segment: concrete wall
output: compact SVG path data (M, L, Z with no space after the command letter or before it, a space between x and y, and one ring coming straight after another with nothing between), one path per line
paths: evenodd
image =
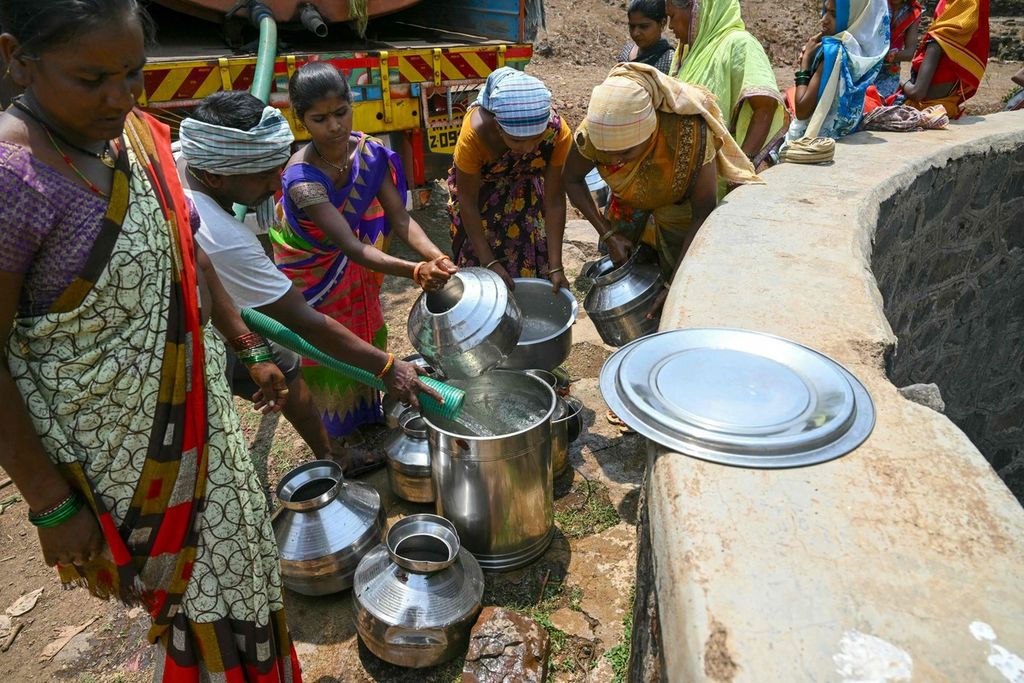
M925 171L908 188L882 203L871 262L885 303L885 312L899 341L890 363L890 377L898 387L915 383L937 383L944 400L946 414L971 438L1019 500L1024 500L1024 146L1013 153L971 155Z
M1015 154L1024 146L1024 112L969 119L942 131L907 134L857 134L839 144L833 166L782 165L765 173L766 185L740 188L709 218L672 285L662 328L727 326L762 330L804 343L839 360L867 386L877 409L876 429L863 446L836 461L806 468L775 471L729 468L652 447L646 495L649 526L643 530L639 591L644 612L634 626L652 623L658 637L638 633L635 643L652 645L662 681L816 681L1020 681L1024 670L1024 510L967 436L943 415L903 398L886 375L885 362L896 344L871 267L872 245L881 204L910 189L918 177L974 157Z

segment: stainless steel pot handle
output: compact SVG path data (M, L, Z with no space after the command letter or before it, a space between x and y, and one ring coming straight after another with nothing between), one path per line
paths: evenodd
M415 629L399 626L391 626L385 631L384 640L386 644L402 647L421 648L446 648L448 644L448 638L444 631L439 629Z

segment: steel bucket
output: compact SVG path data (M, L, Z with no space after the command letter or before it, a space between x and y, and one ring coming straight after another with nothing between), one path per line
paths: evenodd
M436 511L454 524L464 547L473 554L485 570L499 571L513 569L529 563L545 551L553 534L553 474L551 456L552 418L556 398L554 392L544 381L520 372L496 370L479 377L449 382L467 392L467 401L458 422L431 415L425 416L436 495Z
M551 281L534 278L519 278L514 280L515 288L513 295L522 314L522 330L517 345L499 367L505 369L541 369L549 371L561 365L569 356L572 345L572 329L577 317L578 304L572 293L564 288L555 293L551 291Z

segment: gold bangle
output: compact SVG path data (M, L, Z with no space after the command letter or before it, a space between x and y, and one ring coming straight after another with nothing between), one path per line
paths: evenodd
M388 359L385 365L381 371L375 375L379 379L383 379L386 374L390 371L393 366L395 359L395 354L388 352Z
M484 266L486 269L490 269L493 265L498 264L500 263L501 259L494 259L485 266Z
M564 267L561 266L556 268L550 269L547 272L548 276L552 275L552 274L560 272L564 274Z
M600 244L604 242L612 236L618 234L618 230L616 228L612 228L600 236L599 240Z

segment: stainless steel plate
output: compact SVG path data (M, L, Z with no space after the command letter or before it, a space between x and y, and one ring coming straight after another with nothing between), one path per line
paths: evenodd
M607 404L629 426L655 442L686 455L724 464L756 468L782 468L814 464L837 458L862 444L874 427L874 406L864 386L847 370L827 356L786 339L747 330L694 328L668 331L641 338L616 351L603 366L599 382Z

